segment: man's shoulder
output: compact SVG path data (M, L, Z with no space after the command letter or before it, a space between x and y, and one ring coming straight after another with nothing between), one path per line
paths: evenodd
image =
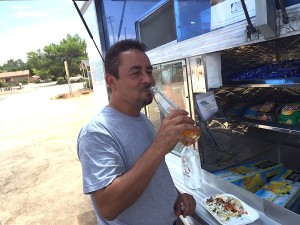
M96 132L102 130L102 129L104 126L105 122L107 119L107 115L106 115L103 113L104 109L103 109L99 112L87 122L85 123L81 129L81 134L85 134L89 132Z

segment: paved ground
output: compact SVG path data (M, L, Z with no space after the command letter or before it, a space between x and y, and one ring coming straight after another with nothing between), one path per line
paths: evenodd
M79 225L96 225L95 218L88 197L82 194L81 167L76 154L76 140L80 127L97 112L96 103L93 93L82 95L75 95L71 98L59 99L50 99L62 94L70 92L67 85L57 85L51 84L27 85L23 90L8 94L0 92L0 187L0 224L5 225ZM74 92L82 87L82 84L73 84L72 88Z

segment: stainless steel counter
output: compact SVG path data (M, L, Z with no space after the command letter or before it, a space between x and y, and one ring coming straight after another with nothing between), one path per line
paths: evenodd
M284 224L295 225L299 224L300 219L300 215L281 207L259 197L254 194L228 182L226 182L210 173L202 169L203 179L203 184L201 188L194 190L188 188L184 186L182 177L180 157L171 153L166 156L166 161L170 171L175 184L179 192L184 193L189 193L193 195L195 199L197 204L196 209L196 213L193 217L201 224L217 225L221 224L201 205L201 200L212 195L220 193L226 193L234 195L246 203L257 211L260 215L259 219L252 223L254 225L277 225ZM196 223L190 222L190 225L196 225Z

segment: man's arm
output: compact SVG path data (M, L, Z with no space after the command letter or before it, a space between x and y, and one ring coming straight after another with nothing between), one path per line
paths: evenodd
M93 194L96 201L97 207L101 215L107 220L113 220L121 213L135 202L139 198L150 182L161 162L164 159L165 155L173 149L178 141L184 141L189 143L193 143L196 141L191 138L180 135L181 132L186 129L198 129L194 126L194 122L191 118L187 117L187 113L183 110L175 110L167 117L163 121L160 129L154 142L136 162L134 166L126 173L116 178L111 184L106 187L96 191Z

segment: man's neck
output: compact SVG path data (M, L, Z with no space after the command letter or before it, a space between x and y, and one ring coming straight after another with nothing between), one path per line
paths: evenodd
M129 106L125 105L121 106L114 104L111 102L108 104L108 108L109 107L122 113L129 116L134 117L138 117L140 114L140 110L142 109L136 109L136 110L132 108Z

